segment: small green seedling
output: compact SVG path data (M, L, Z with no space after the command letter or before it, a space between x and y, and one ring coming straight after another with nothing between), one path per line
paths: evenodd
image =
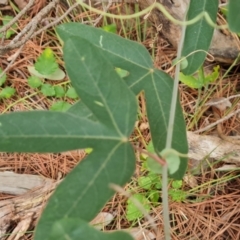
M67 102L63 101L58 101L54 103L53 103L51 107L50 106L50 110L55 111L66 112L71 106L72 105Z
M15 31L17 30L17 25L15 22L11 27L11 28L6 31L6 36L5 34L6 39L9 39L14 33L15 35ZM10 16L6 15L7 16L3 16L2 21L3 25L1 26L4 26L8 24L13 18L14 17ZM4 35L4 33L0 33L0 37L1 39Z
M141 193L134 194L133 197L136 197L141 204L145 211L149 212L151 210L152 206L156 206L160 204L161 191L162 187L161 177L162 169L161 165L155 160L144 154L141 155L142 164L141 171L144 176L139 177L137 181L137 186L141 189ZM183 201L187 198L188 194L186 191L182 190L182 184L183 186L182 180L175 180L169 179L169 196L172 201L179 202ZM143 213L130 198L127 202L126 210L126 217L128 221L135 221L143 217ZM165 159L170 167L170 173L174 173L178 167L180 162L179 158L174 151L170 150L164 150L161 154ZM147 151L154 154L154 149L152 141L147 145Z
M5 87L5 88L1 90L0 95L0 99L2 98L5 99L3 98L7 99L11 98L15 93L16 90L14 88L10 87Z
M131 199L130 198L127 202L126 217L128 221L136 221L138 219L143 217L143 214L136 205L134 201ZM137 200L144 208L147 212L149 212L151 208L150 202L149 201L144 195L139 193L140 194L135 194L131 197Z
M28 85L32 88L34 88L32 89L38 88L43 85L43 83L41 79L39 77L35 76L31 76L26 80L28 81Z
M50 97L54 97L55 95L55 90L53 85L46 83L42 85L41 88L41 93L45 96Z
M200 89L205 86L215 81L216 81L219 76L219 65L217 65L217 66L213 68L213 72L210 74L205 76L204 71L203 73L203 68L200 68L196 77L194 76L189 76L185 75L181 72L179 76L179 80L188 86L192 88Z
M40 90L40 91L44 96L49 97L60 98L64 99L66 97L75 100L79 98L74 88L70 86L67 90L63 86L59 85L53 85L48 83L44 83L43 80L36 76L30 76L27 81L29 86L34 89ZM68 110L71 106L71 104L63 100L58 101L54 102L50 108L50 110L55 111L59 111L64 112Z
M0 92L0 99L7 99L11 97L15 94L15 89L11 87L4 87ZM8 76L4 73L2 77L0 79L0 86L1 88L6 81L7 77ZM3 71L0 67L0 75Z
M60 80L64 79L65 75L65 74L59 67L53 52L51 49L52 48L46 48L43 52L38 58L34 66L28 66L28 69L31 74L40 78L43 78L51 80Z
M169 195L172 200L173 201L177 202L181 202L185 200L187 198L188 194L186 191L182 190L183 183L182 180L173 180L171 183L171 188L169 190Z
M62 86L58 85L53 85L48 83L44 83L43 80L38 77L34 76L30 76L27 81L29 86L34 89L39 89L40 87L40 91L44 96L49 97L53 97L60 98L67 97L74 100L79 98L74 88L70 86L67 90Z

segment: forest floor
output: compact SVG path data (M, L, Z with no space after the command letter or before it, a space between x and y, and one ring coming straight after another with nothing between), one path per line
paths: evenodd
M219 162L215 165L209 164L207 168L202 169L195 175L191 175L191 181L182 181L176 188L171 180L169 183L170 195L169 199L173 239L189 240L194 239L240 239L240 213L239 208L240 200L240 173L238 168L227 171L216 171L225 164ZM70 95L66 97L47 96L38 88L32 88L28 82L29 74L28 67L34 63L46 47L52 48L60 68L64 70L61 45L53 28L49 28L29 39L22 48L17 47L1 56L0 65L2 70L8 68L6 82L1 86L0 91L10 87L14 89L14 94L9 98L5 97L0 100L0 114L17 111L50 109L59 101L73 104L77 99ZM102 17L95 13L83 9L76 5L58 24L69 22L80 22L98 27L110 27L118 34L126 38L142 43L153 57L155 66L173 76L174 72L172 62L176 56L176 51L147 20L142 18L126 20L119 20ZM191 88L180 82L179 86L180 98L188 131L194 131L217 120L211 110L206 110L204 103L214 98L221 97L228 97L236 94L240 88L240 78L239 67L235 66L226 76L222 78L230 66L212 62L205 65L212 68L220 64L218 80L199 90ZM67 175L86 155L84 151L74 151L61 154L15 154L0 153L0 171L11 171L16 173L37 175L56 180ZM126 209L128 204L127 197L117 193L106 205L102 211L114 214L114 220L103 229L105 231L135 227L151 230L151 223L142 216L130 221ZM143 92L139 96L139 106L140 118L136 124L136 128L134 132L134 139L139 141L138 146L143 149L147 148L151 139L148 123ZM125 186L125 190L141 194L145 197L152 193L160 193L161 189L157 188L145 189L139 186L139 178L146 176L148 172L141 170L142 164L140 153L136 153L138 160L136 173L129 184ZM44 20L39 21L35 32L47 26L53 18L61 17L69 8L66 4L60 4L55 8L50 10ZM108 6L107 11L117 14L130 13L136 9L135 4L116 3ZM8 44L15 33L21 32L24 28L33 18L32 12L28 12L18 20L9 39L5 40L4 44ZM150 216L158 228L162 230L162 208L160 200L158 204L151 204ZM15 17L19 10L18 6L13 3L7 7L1 7L1 23L6 15ZM239 117L235 116L224 122L225 133L228 134L235 129L239 129ZM32 239L35 224L34 220L20 238L9 237L5 235L0 239ZM62 81L43 80L52 86L62 86L66 89L71 87L69 80L66 76ZM13 199L17 196L0 193L0 202L8 199ZM231 102L233 108L237 106L239 98L234 98ZM216 134L216 126L203 134ZM10 236L17 224L17 220L8 230ZM72 7L75 3L68 2Z

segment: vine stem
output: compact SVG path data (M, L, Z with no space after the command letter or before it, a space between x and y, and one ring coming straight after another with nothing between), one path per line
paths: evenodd
M172 143L174 124L176 107L177 103L178 95L179 75L180 69L180 62L178 61L176 65L175 72L174 84L173 88L171 104L169 120L167 132L166 147L166 149L171 149L172 147ZM166 164L162 166L162 196L163 212L164 230L165 236L165 240L171 240L170 227L169 209L168 198L168 168L167 164ZM184 41L185 35L186 27L184 24L182 27L182 32L180 42L178 46L177 57L177 59L180 59ZM186 17L188 10L187 8L186 11L184 21L186 20Z
M208 23L208 24L216 29L227 29L228 25L227 24L223 25L220 26L214 23L209 15L206 11L200 12L197 16L190 20L186 21L182 21L175 18L171 15L169 13L163 5L157 2L155 2L145 9L133 14L125 15L119 15L108 13L98 9L94 8L90 5L84 3L83 0L77 0L78 3L83 7L95 13L100 14L107 17L118 19L130 19L140 17L144 15L147 17L150 12L155 8L159 10L163 13L165 17L175 24L183 26L191 25L199 21L200 19L205 18L205 19Z

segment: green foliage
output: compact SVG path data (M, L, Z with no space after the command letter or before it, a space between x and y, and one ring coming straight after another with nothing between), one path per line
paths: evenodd
M227 18L230 30L233 32L238 33L240 33L240 16L239 12L240 8L240 1L233 0L229 0L228 7L228 11Z
M135 169L135 156L131 144L127 141L132 132L137 116L137 108L136 95L141 91L145 92L154 148L159 152L163 150L167 134L167 126L170 110L170 104L173 85L172 79L166 74L154 68L150 55L143 46L102 30L76 23L71 23L58 27L58 33L64 43L64 59L67 71L72 85L81 99L66 112L46 111L17 112L0 116L0 151L17 152L57 152L83 148L92 148L93 150L65 179L57 188L44 211L37 227L35 235L36 240L48 239L55 223L62 219L78 218L86 222L90 221L102 208L114 192L109 186L110 182L121 186L129 181ZM176 120L178 125L174 126L175 133L172 146L180 152L187 153L186 129L179 101L177 105ZM180 169L173 175L178 179L182 178L186 168L187 158L182 158ZM115 71L116 67L129 71L129 75L122 79ZM124 46L124 48L119 48L115 46Z
M128 221L134 221L138 219L143 217L143 214L136 205L134 201L132 199L128 199L127 204L126 213L126 217ZM147 212L150 211L151 207L149 200L142 194L135 194L131 197L134 199L138 201L144 208Z
M7 78L7 75L4 73L2 77L0 79L0 87L4 84ZM0 67L0 75L3 71Z
M16 23L12 25L11 28L6 31L6 36L5 34L6 39L9 39L14 33L15 35L15 30L17 30L17 25ZM14 17L6 15L5 16L4 15L2 19L3 25L3 26L7 25L13 18ZM4 37L3 36L3 33L0 33L0 38Z
M15 94L16 90L14 88L6 86L7 87L3 87L0 92L0 99L8 99L10 98ZM2 77L0 79L0 86L1 88L6 81L7 77L8 76L4 73ZM0 75L3 71L0 67Z
M52 50L50 49L52 48L46 48L38 58L34 66L35 68L40 74L45 75L50 75L54 73L58 68L59 67L56 61L56 59Z
M140 91L144 90L146 99L147 111L154 147L157 152L161 152L165 147L165 143L167 135L167 126L169 119L173 82L169 75L161 71L154 69L151 57L145 48L141 44L135 43L129 40L121 38L113 34L104 31L100 29L95 29L85 25L80 25L76 23L72 23L70 24L63 24L58 29L58 33L64 42L72 37L77 37L85 39L102 51L104 51L104 56L110 60L114 68L117 67L129 72L129 75L124 78L125 82L130 89L137 95ZM186 132L184 119L182 113L181 107L178 100L177 105L175 119L174 131L172 144L172 148L182 153L187 153L188 148L186 138ZM171 176L181 179L187 167L187 160L185 157L181 157L180 170ZM73 88L77 89L73 84ZM73 50L71 55L74 55ZM77 78L78 75L73 76Z
M38 77L34 76L30 76L27 80L28 81L28 85L32 88L37 88L43 85L43 84L42 80Z
M65 89L61 86L57 86L59 85L55 86L54 85L55 97L60 98L65 96Z
M53 52L51 49L52 48L46 48L38 58L34 66L28 66L28 71L33 75L40 78L44 78L52 80L62 80L65 76L65 74L59 67Z
M43 94L44 95L48 97L53 96L55 96L55 91L54 86L53 86L50 84L46 84L48 83L44 84L41 86L41 91Z
M169 173L175 180L169 182L169 196L174 201L183 201L187 195L182 189L182 182L178 181L183 177L187 166L187 157L182 157L188 150L185 124L179 100L176 104L176 110L173 128L173 138L167 150L166 145L173 87L173 81L169 75L155 68L148 52L142 45L119 37L110 30L97 29L77 23L62 24L57 30L59 36L64 43L64 59L67 72L73 88L66 93L64 88L32 79L29 84L33 87L38 88L47 96L70 97L74 99L80 96L80 100L71 107L63 102L56 103L51 109L55 111L43 111L19 112L0 115L0 151L15 152L60 152L83 148L91 149L86 159L80 162L58 187L46 207L39 222L35 235L35 240L50 239L65 239L65 235L70 239L99 239L104 240L115 239L133 239L125 233L106 234L96 230L88 224L115 192L108 186L112 183L122 186L131 179L135 166L135 157L133 148L128 140L133 130L137 115L137 108L136 95L143 91L146 99L147 115L149 121L152 140L152 151L166 160L169 166ZM177 56L184 62L183 75L191 75L202 65L210 44L213 32L213 28L203 18L196 23L187 27L181 56ZM152 204L157 204L161 195L161 184L159 175L149 168L149 164L144 163L148 172L137 181L139 186L144 192L134 195L144 206L145 210L149 211ZM52 50L46 49L38 59L35 65L27 67L33 75L42 78L58 80L63 79ZM218 0L206 1L191 0L187 17L188 21L205 10L214 22L216 20ZM142 216L137 207L129 199L127 207L127 218L133 220ZM200 71L197 87L210 83L217 78L218 68L209 76L205 76ZM236 29L236 25L229 17L229 23L232 29Z
M76 218L70 218L66 219L62 219L54 224L48 240L64 240L68 239L75 240L84 240L88 239L95 240L133 240L133 238L128 234L124 232L117 231L113 233L107 233L101 232L88 225L86 222L80 219Z
M97 29L77 23L62 24L57 30L58 34L64 43L64 59L68 75L77 94L81 99L67 110L62 102L55 106L52 111L43 111L19 112L0 115L0 151L15 152L58 152L84 148L91 149L87 158L80 162L58 187L46 207L39 222L35 235L35 240L50 239L65 239L65 235L70 239L95 239L108 240L133 239L126 234L119 232L111 234L106 234L96 230L88 224L115 192L108 186L112 183L119 185L123 185L130 180L135 168L135 157L133 149L128 139L133 130L137 115L136 95L144 90L152 140L152 149L166 159L170 167L171 176L178 180L182 178L187 166L187 158L182 156L179 160L177 152L186 154L188 150L185 124L179 101L177 101L173 130L173 138L169 149L165 149L173 88L173 81L170 76L154 67L150 55L142 45L122 38L102 29ZM203 17L199 22L187 27L181 59L186 58L183 74L191 75L201 66L210 44L214 28L209 26ZM143 204L148 212L151 208L150 204L155 204L159 201L161 188L158 174L154 173L148 168L147 174L139 179L138 184L146 193L135 195ZM33 66L28 68L32 74L41 78L50 78L45 74L50 74L52 79L59 80L53 53L46 52L36 63L36 70ZM206 1L191 0L187 19L192 19L202 11L206 11L215 23L216 19L218 0ZM182 181L170 181L169 197L174 201L183 201L187 195L182 189ZM141 217L137 208L128 200L128 217L133 220ZM63 97L63 89L49 84L46 94L50 96L57 93L59 97ZM201 80L201 84L206 84L216 79L217 69L214 74ZM236 24L229 19L229 23L234 30ZM119 77L119 68L121 73Z
M182 70L185 75L190 75L197 71L204 61L212 39L214 28L207 22L205 18L202 19L195 23L186 27L185 37L181 57L187 57L187 61L188 63L187 67ZM211 18L213 22L216 22L217 13L218 9L218 0L200 0L202 1L196 0L191 0L190 2L189 9L187 15L187 20L191 20L204 11L208 13Z
M40 91L44 96L49 97L59 98L63 98L67 97L71 99L76 99L79 97L78 96L74 88L70 86L66 92L65 88L59 85L52 85L48 83L44 83L39 77L34 76L30 76L28 79L28 84L31 88L36 89L40 88ZM54 102L50 108L50 110L55 111L62 111L64 112L68 110L71 106L68 102L64 101L56 101L58 102Z
M72 99L77 99L78 98L78 94L77 93L73 87L72 87L68 88L68 89L66 93L66 96Z
M50 110L55 111L66 112L71 106L72 105L67 102L63 101L56 101L58 102L54 102L50 108Z
M117 33L117 28L116 24L109 24L104 26L101 28L107 32L116 33Z
M209 74L206 76L204 75L203 68L200 68L198 71L198 72L197 76L187 76L182 73L182 71L179 75L179 78L181 82L182 82L188 86L192 88L195 88L200 89L205 86L216 81L219 76L219 65L218 65L213 68L213 72Z
M173 180L171 183L171 189L170 187L168 194L169 192L169 195L172 200L173 201L180 202L184 201L188 197L188 193L186 191L182 190L182 186L183 186L182 180Z
M160 154L160 155L166 162L168 167L168 171L170 175L174 175L173 174L178 171L180 164L180 158L177 152L172 149L163 149Z
M139 193L133 195L142 205L143 208L148 212L152 209L152 205L156 206L162 203L160 201L162 186L161 181L161 177L162 169L159 163L155 160L148 156L142 154L141 157L142 161L141 176L137 179ZM169 187L170 187L168 192L169 196L172 201L179 202L183 201L188 197L188 193L182 189L183 183L182 185L182 180L175 180L169 179ZM135 204L135 202L130 199L127 201L126 212L126 217L128 221L136 221L140 218L141 219L144 215L140 208ZM150 153L154 153L153 145L151 140L147 147L147 149ZM173 151L166 150L162 154L171 155ZM157 164L152 166L152 165L148 162ZM171 165L174 166L174 164Z
M16 90L14 88L10 87L7 87L3 88L0 92L0 99L3 98L8 99L12 97L15 93Z

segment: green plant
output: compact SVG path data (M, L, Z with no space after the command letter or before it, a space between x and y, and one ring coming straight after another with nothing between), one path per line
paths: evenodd
M4 84L7 78L7 75L4 73L2 77L0 79L0 87ZM1 75L3 71L0 67L0 73Z
M56 190L45 209L39 222L35 235L35 240L50 239L101 239L128 240L132 239L128 234L121 232L107 234L96 230L87 224L101 209L114 192L111 188L111 183L122 185L128 182L134 171L135 165L135 158L133 149L128 139L133 129L137 114L137 104L135 96L141 91L145 93L148 117L155 151L154 159L162 163L162 195L164 214L164 224L166 239L170 239L170 227L167 190L168 182L168 167L165 161L180 157L179 166L170 172L170 176L180 180L184 175L187 164L186 154L188 150L185 125L178 97L178 78L180 67L178 63L176 67L176 74L174 82L168 74L154 68L152 60L146 49L141 45L119 37L103 30L76 23L71 23L58 26L57 31L64 44L63 52L67 71L73 86L81 99L66 112L37 111L5 114L0 117L0 150L11 152L57 152L89 147L93 150L64 180ZM190 24L183 33L182 41L179 46L178 59L186 58L188 64L182 73L189 75L195 72L202 64L211 41L213 30L208 24L216 21L218 0L206 1L193 0L190 4L186 22L182 23L170 17L174 21L183 25ZM115 71L116 67L126 70L130 73L123 80ZM154 6L165 12L160 4L156 3L145 10L134 15L139 16L146 13ZM101 12L107 16L113 17L124 18L123 16L116 16ZM198 38L193 40L193 32ZM204 52L194 52L202 48ZM92 8L85 4L81 3L86 8ZM234 4L234 1L229 0L229 4ZM200 37L204 35L204 42Z
M36 76L30 76L28 79L28 85L32 88L40 91L44 96L49 97L57 98L61 98L63 100L57 101L56 101L50 106L50 110L55 111L67 111L71 106L68 102L64 101L67 98L74 99L74 100L78 99L78 96L74 88L70 86L66 86L64 87L60 85L53 85L48 83L44 83L44 81L38 77Z
M5 36L7 38L5 39L9 39L14 33L15 35L15 31L17 30L17 25L15 22L11 27L11 28L7 30ZM6 15L2 17L2 21L3 25L1 26L4 26L8 24L13 18L14 17ZM1 39L4 35L3 33L0 33L0 37Z
M3 98L7 99L12 97L15 93L15 89L11 87L7 87L3 88L0 92L0 99L2 98L5 99Z
M67 215L69 219L74 219L80 224L81 219L89 222L114 192L109 187L109 182L121 185L130 179L135 167L135 159L134 152L128 138L133 129L137 114L137 106L135 94L144 89L148 106L148 115L152 132L153 142L159 153L164 147L164 142L159 140L160 133L165 139L167 135L166 124L168 120L173 82L168 75L154 68L150 55L143 46L99 29L95 29L84 25L71 23L58 27L58 33L64 43L64 59L67 71L73 86L82 99L65 113L43 111L5 114L0 117L1 151L50 152L56 152L89 147L93 148L93 152L70 173L56 191L45 210L37 228L35 239L46 239L55 234L51 229L63 224L63 228L68 228L61 216ZM179 133L173 139L173 147L180 152L187 153L187 147L185 126L179 102L178 101L177 113L178 125L173 128ZM181 166L172 176L181 179L186 169L186 158L182 157ZM116 66L129 72L124 81L115 71ZM116 43L125 47L124 51L115 47ZM59 209L53 214L49 214L52 208ZM22 131L17 135L15 126ZM19 141L24 134L25 143ZM4 136L11 141L11 147ZM46 224L49 220L53 224ZM157 108L151 108L154 104ZM62 197L67 196L68 200ZM30 124L33 120L35 124Z
M141 157L142 162L141 172L141 176L137 180L137 191L134 186L131 191L135 191L139 192L132 195L132 198L136 198L140 203L146 212L149 212L152 208L152 206L156 206L161 204L160 200L162 188L161 179L161 174L159 176L159 171L153 168L149 165L149 160L152 157L142 154ZM179 202L183 201L187 198L188 194L186 191L182 190L182 180L174 180L169 178L168 180L170 189L168 191L170 199L173 201ZM126 217L128 221L136 221L144 216L144 214L140 208L135 204L135 202L129 199L126 206ZM154 149L152 141L148 144L147 149L149 153L154 153ZM160 174L162 169L160 167ZM151 161L150 164L151 165Z
M0 79L0 86L2 89L1 88L0 95L0 99L7 99L12 97L15 93L15 89L11 87L9 87L7 86L2 88L2 85L4 85L5 81L6 83L7 75L4 73L2 77ZM3 71L0 67L0 75Z
M219 76L219 65L218 65L213 68L213 72L205 76L204 72L202 67L199 69L196 76L186 75L185 75L181 72L179 75L179 80L188 86L192 88L195 88L200 89L205 86L216 81Z
M56 61L56 59L52 50L50 49L52 48L46 48L38 58L34 66L28 66L28 71L33 75L40 78L44 78L52 80L61 80L65 77L65 73L60 69Z

